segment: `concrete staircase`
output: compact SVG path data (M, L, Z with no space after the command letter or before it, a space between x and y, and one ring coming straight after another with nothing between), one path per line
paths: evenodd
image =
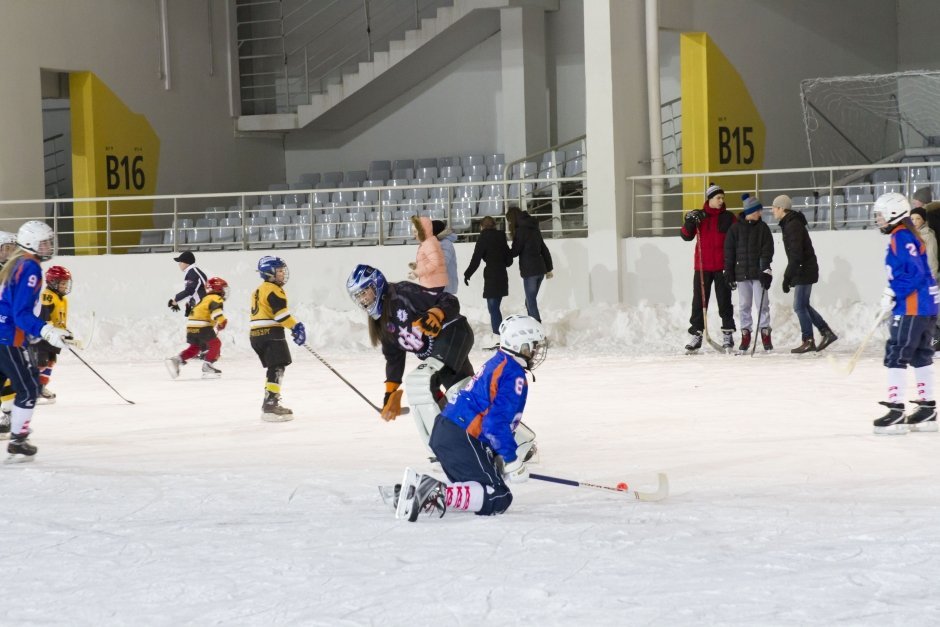
M420 28L407 31L404 39L390 42L389 51L375 52L372 61L360 63L357 72L344 74L341 81L330 84L325 92L312 95L309 104L298 105L296 113L284 113L241 116L237 118L237 130L242 132L263 131L288 131L303 128L319 130L341 130L349 127L415 86L500 30L500 9L521 6L533 6L556 11L558 0L455 0L453 6L439 8L435 17L422 19Z

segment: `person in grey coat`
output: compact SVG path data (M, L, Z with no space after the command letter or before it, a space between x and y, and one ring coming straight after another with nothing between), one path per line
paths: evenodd
M457 235L453 233L444 221L438 220L433 220L432 225L433 233L439 241L443 252L448 277L447 284L444 289L445 293L457 294L458 286L457 261L454 243L457 239Z

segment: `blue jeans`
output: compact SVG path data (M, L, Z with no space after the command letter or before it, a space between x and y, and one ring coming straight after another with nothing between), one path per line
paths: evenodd
M502 297L496 297L494 298L486 298L487 307L490 315L492 332L498 335L499 333L499 329L502 319L500 308Z
M794 286L794 294L793 309L799 320L802 338L803 341L813 339L813 325L821 332L823 332L829 329L828 325L822 317L810 304L810 299L812 288L812 284L806 285L798 285Z
M523 277L523 285L524 289L527 313L530 316L541 322L537 302L537 295L544 276L540 274L528 277Z

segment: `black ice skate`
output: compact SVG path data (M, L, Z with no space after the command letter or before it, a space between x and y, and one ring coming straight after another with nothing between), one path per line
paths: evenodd
M767 327L760 329L761 339L764 351L772 351L773 349L772 341L771 336L771 329Z
M811 338L803 341L801 345L789 351L793 354L802 354L810 352L814 352L817 350L814 339Z
M741 354L746 353L750 349L751 341L751 331L748 329L742 329L741 334L741 342L738 349Z
M186 363L177 355L173 356L164 360L164 362L168 372L172 379L176 379L179 375L181 366Z
M685 350L690 354L694 353L700 349L703 341L703 337L701 332L697 332L692 334L692 338L689 343L685 346Z
M11 429L11 413L8 411L3 411L0 417L0 439L5 439L9 438Z
M204 362L202 366L202 379L217 379L221 377L222 371L215 367L213 363L208 362Z
M441 518L446 512L446 484L428 475L418 475L412 468L407 468L402 481L400 493L396 509L396 519L406 519L412 522L416 521L420 513L424 512L429 515L436 514Z
M907 415L906 422L911 432L938 432L936 401L915 400L911 402L916 406L914 410Z
M41 386L37 400L37 404L54 404L56 401L56 394L50 390L45 386Z
M722 348L725 352L730 354L733 350L734 347L733 332L729 330L722 330L723 335Z
M32 461L38 450L35 446L31 445L28 441L28 435L16 436L11 439L7 447L8 457L4 463L19 463Z
M878 403L889 408L888 413L874 421L874 433L880 435L902 435L908 433L908 427L905 423L904 408L904 403L893 403L882 401Z
M827 329L822 332L822 336L819 344L816 348L817 351L822 351L832 343L839 338L829 329Z
M261 419L270 422L283 422L293 420L292 410L280 405L280 396L269 393L266 394L262 409L262 414Z

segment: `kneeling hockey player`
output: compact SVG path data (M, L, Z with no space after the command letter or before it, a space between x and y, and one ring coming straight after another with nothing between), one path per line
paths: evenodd
M279 257L265 256L259 260L257 270L264 282L252 293L251 301L250 343L267 372L261 419L272 423L293 420L292 410L280 404L280 389L286 367L292 363L290 351L285 338L284 328L291 329L293 342L302 346L306 341L305 326L292 317L288 307L286 294L282 287L290 279L287 263Z
M213 365L220 358L221 342L217 334L226 327L227 321L223 311L224 302L229 294L229 287L226 281L218 277L208 279L206 295L192 308L188 317L186 333L186 340L189 346L180 353L164 361L171 377L175 379L179 374L180 367L199 355L203 354L202 378L207 379L220 379L221 371Z
M879 434L904 434L910 431L938 431L934 383L932 339L938 312L938 288L928 265L926 247L909 218L910 206L907 199L899 193L888 193L879 197L873 206L876 222L882 232L891 235L885 259L888 281L882 300L883 315L890 315L890 334L885 349L884 365L888 368L888 399L879 403L888 407L888 413L874 421L874 433ZM913 400L916 409L905 416L905 370L909 364L913 367L917 388L917 399Z
M512 503L512 495L507 484L524 482L529 478L524 458L519 455L513 431L520 422L527 398L528 384L525 373L537 367L546 356L545 336L540 323L532 317L512 314L500 324L500 348L436 417L430 440L430 445L449 481L444 483L428 475L419 475L410 468L406 469L396 503L396 517L415 521L421 511L443 515L448 509L472 512L482 516L504 513Z

